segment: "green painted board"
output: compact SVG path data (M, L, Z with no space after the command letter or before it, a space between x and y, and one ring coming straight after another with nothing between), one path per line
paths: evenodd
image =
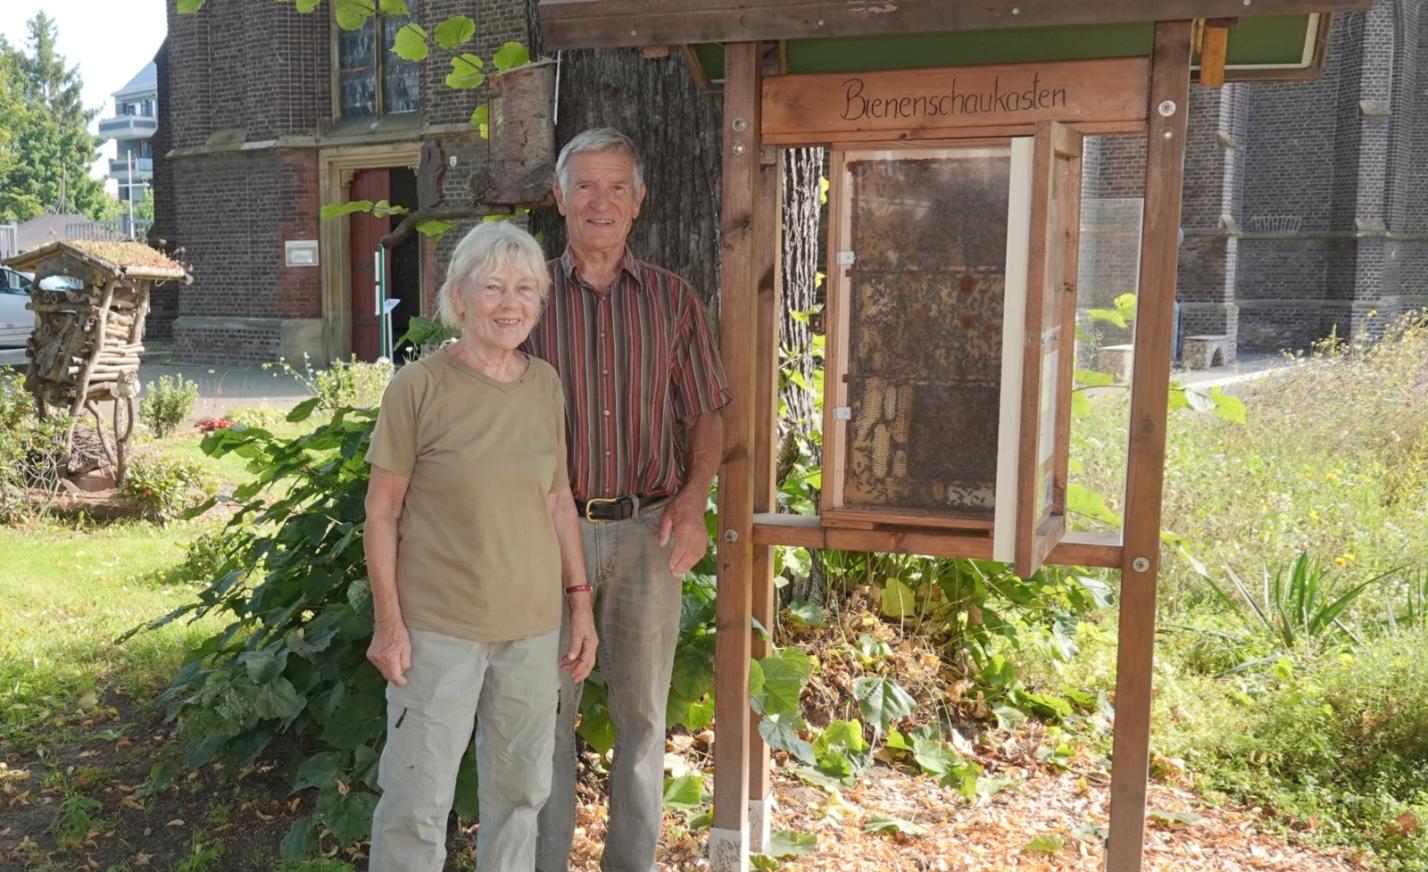
M788 73L862 72L880 70L1144 56L1151 54L1154 23L1146 23L943 32L901 35L789 40L786 46ZM1286 15L1242 19L1229 35L1226 69L1305 69L1312 63L1318 16ZM723 77L723 51L719 45L705 43L694 48L708 76L715 81Z

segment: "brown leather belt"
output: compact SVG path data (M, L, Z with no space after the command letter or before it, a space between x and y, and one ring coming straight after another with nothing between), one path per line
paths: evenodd
M613 498L595 498L587 500L576 500L575 504L578 512L585 520L593 522L622 521L635 517L640 506L664 499L664 496L631 495Z

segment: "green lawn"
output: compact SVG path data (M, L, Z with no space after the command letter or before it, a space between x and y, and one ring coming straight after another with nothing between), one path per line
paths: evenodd
M190 643L200 639L209 626L171 625L155 632L141 634L120 645L115 640L131 627L165 613L193 597L192 582L173 584L166 578L182 563L187 543L206 525L176 524L161 527L139 522L89 527L47 522L24 527L0 528L0 602L0 683L7 706L0 714L0 743L15 749L13 744L37 740L32 728L49 729L59 723L75 719L104 702L105 695L114 691L136 700L150 697L167 685Z

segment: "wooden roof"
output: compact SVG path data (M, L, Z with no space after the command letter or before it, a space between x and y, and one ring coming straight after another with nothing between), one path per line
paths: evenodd
M99 241L74 240L53 242L8 258L5 263L17 269L30 269L58 255L69 256L94 268L112 275L157 280L181 280L186 283L192 279L182 266L161 252L143 243L132 241Z
M1369 9L1373 0L1103 0L1097 3L1061 0L540 0L539 11L547 46L556 49L690 44L703 74L716 81L722 76L721 42L781 41L785 73L806 73L1062 60L1075 58L1148 56L1153 21L1192 19L1230 19L1236 24L1229 34L1227 73L1228 79L1294 79L1312 77L1323 63L1329 13Z

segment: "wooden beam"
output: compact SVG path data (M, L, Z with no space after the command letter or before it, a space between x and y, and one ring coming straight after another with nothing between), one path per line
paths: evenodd
M1285 15L1368 10L1372 0L1257 0L1249 7L1241 0L1106 0L1094 4L1061 0L987 0L977 3L942 0L901 0L895 3L851 2L847 0L540 0L539 13L547 50L811 38L1015 28L1134 23L1157 20Z
M1173 318L1189 95L1191 48L1191 21L1158 22L1155 31L1145 183L1145 199L1131 397L1117 674L1108 864L1110 872L1140 872L1142 860L1158 568Z
M965 135L972 128L1026 125L1055 120L1063 123L1121 125L1145 121L1149 64L1144 57L849 73L795 74L767 80L763 90L762 132L765 139L807 137L816 141L847 142L850 136L876 135L885 139ZM1011 95L1014 99L990 100L992 93Z
M943 557L962 557L974 559L992 560L992 541L990 537L967 532L926 528L880 528L861 530L822 526L820 516L761 513L754 515L754 540L757 545L782 545L815 549L832 548L872 552L918 554ZM1112 568L1122 566L1121 546L1118 534L1066 533L1044 561L1052 564Z
M755 42L726 45L722 153L723 201L721 211L720 318L721 353L733 400L724 410L724 461L720 469L718 493L718 591L716 607L714 791L713 824L709 845L711 868L716 872L741 872L748 869L749 730L748 674L751 645L753 551L752 520L754 485L753 456L756 388L754 337L749 325L757 323L757 296L755 206L758 192L760 156L759 123L760 54Z
M766 513L776 510L776 473L778 450L779 335L781 319L781 249L782 161L777 147L764 146L761 150L754 210L753 273L758 277L753 370L755 380L753 462L753 513ZM750 851L764 853L770 833L772 790L769 750L758 730L757 719L751 712L749 734L749 815ZM753 542L752 617L771 634L776 624L776 596L773 547ZM777 75L779 63L778 45L765 44L761 60L763 76ZM758 659L771 654L772 639L756 632L752 637L751 658Z
M1228 39L1228 27L1206 24L1201 50L1198 81L1200 85L1208 87L1219 87L1224 84Z
M846 147L927 148L930 143L946 143L950 131L942 127L901 131L893 134L880 130L852 131L833 135L827 132L793 130L779 133L764 133L763 144L787 147L808 146L826 146L835 142ZM1147 128L1145 119L1107 122L1079 122L1069 125L1086 136L1125 136L1144 135ZM955 135L959 142L970 133L979 138L992 139L1034 135L1035 124L1014 124L978 127L973 130L964 130Z

